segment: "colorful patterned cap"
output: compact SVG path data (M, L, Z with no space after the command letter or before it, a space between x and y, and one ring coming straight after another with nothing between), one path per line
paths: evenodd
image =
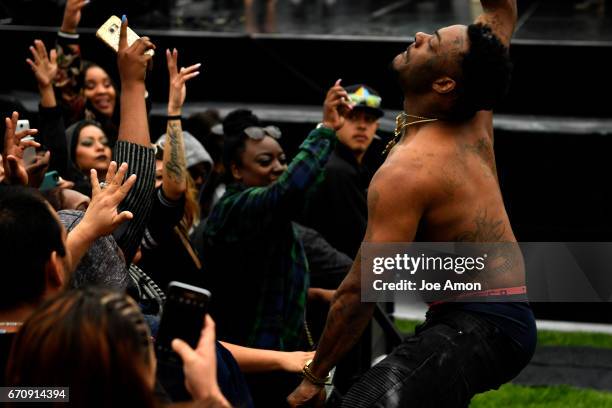
M364 84L358 84L345 87L345 89L349 95L350 103L354 105L354 108L362 109L370 111L380 117L384 115L384 111L380 108L382 100L378 92Z

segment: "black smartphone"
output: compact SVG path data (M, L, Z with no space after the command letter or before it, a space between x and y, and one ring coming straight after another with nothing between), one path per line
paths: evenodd
M176 338L182 339L195 349L197 345L204 322L204 318L207 312L209 300L212 294L207 290L202 288L176 281L169 282L167 293L167 299L164 306L159 328L155 343L157 353L159 358L176 361L180 361L180 358L173 351L171 347L172 340Z

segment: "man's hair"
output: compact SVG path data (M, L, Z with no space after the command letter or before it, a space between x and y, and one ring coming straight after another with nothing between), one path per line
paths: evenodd
M36 304L40 301L45 289L45 266L54 250L62 257L66 254L62 239L62 228L53 216L49 207L39 193L29 188L9 186L0 186L0 253L1 271L0 278L2 282L0 293L0 310L7 310L25 304Z
M465 53L461 62L461 76L458 86L458 96L451 115L455 119L466 119L472 117L478 110L490 110L497 107L507 92L510 82L512 67L508 49L492 31L490 26L479 23L469 25L467 31L469 42L469 50Z

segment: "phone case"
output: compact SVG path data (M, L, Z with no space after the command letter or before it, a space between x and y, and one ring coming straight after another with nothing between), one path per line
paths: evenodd
M17 121L16 132L20 132L21 131L30 129L30 127L29 120L25 119L21 119Z
M95 35L116 52L118 52L119 40L121 25L121 20L119 17L112 15L97 31ZM132 29L128 27L127 32L127 38L128 46L131 46L134 42L140 38ZM150 49L146 53L152 56L154 55L154 50Z
M208 305L211 295L209 291L205 289L180 282L171 281L168 286L166 303L165 303L155 344L156 351L161 359L171 361L177 361L177 357L171 349L171 343L172 339L177 338L184 339L193 349L197 346L205 314L207 313Z
M39 188L40 191L43 191L52 189L56 187L59 181L59 176L57 172L57 171L46 172L43 181Z

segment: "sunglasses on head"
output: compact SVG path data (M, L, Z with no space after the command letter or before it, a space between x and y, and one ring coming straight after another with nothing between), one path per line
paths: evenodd
M271 126L261 127L252 126L244 129L244 133L250 138L254 140L262 140L266 135L271 137L275 139L280 139L282 134L279 128L275 126Z
M382 100L380 96L370 94L368 95L360 95L356 93L352 93L354 94L349 94L349 98L352 103L356 104L360 104L365 102L365 105L372 108L379 108Z

